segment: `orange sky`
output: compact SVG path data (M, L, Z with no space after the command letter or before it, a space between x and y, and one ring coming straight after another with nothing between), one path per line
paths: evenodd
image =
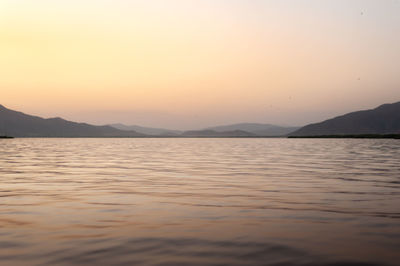
M400 5L399 1L365 0L298 1L226 0L146 0L138 1L116 0L59 0L0 0L0 103L10 108L46 117L60 116L72 120L100 124L117 122L174 128L192 128L245 121L299 125L355 110L374 107L382 103L400 101Z

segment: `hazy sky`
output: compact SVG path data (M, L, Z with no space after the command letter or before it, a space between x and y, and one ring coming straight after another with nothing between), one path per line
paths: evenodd
M0 103L10 108L46 117L60 116L71 120L102 124L113 122L184 129L246 121L298 125L321 120L350 111L374 107L382 103L400 101L400 0L390 0L174 0L0 0Z

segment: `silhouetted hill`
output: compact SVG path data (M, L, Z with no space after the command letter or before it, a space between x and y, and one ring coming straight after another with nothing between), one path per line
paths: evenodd
M256 135L255 134L248 132L240 130L228 131L218 132L214 130L195 130L193 131L186 131L181 134L181 136L186 137L253 137Z
M122 131L109 126L95 126L84 123L78 123L72 122L59 118L55 118L45 119L40 117L28 115L21 112L10 110L1 105L0 106L0 135L7 135L17 137L140 137L145 135L132 131Z
M138 132L139 133L140 133L148 135L153 135L176 136L182 133L182 131L176 130L172 130L160 128L145 127L134 125L130 125L130 126L122 124L110 124L109 126L122 130L132 131L131 130Z
M229 131L233 131L237 130L246 131L255 135L260 136L283 136L293 132L298 129L300 128L298 127L286 127L273 125L269 124L251 123L238 123L240 124L235 124L206 128L206 130L213 130L218 132Z
M344 135L367 134L400 134L400 102L391 104L384 104L374 109L354 112L318 123L308 125L290 134L290 136L309 136L332 135Z

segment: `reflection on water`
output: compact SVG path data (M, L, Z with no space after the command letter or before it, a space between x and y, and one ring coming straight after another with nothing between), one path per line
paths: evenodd
M7 265L396 265L400 260L400 148L399 140L295 139L16 139L0 141L0 265Z

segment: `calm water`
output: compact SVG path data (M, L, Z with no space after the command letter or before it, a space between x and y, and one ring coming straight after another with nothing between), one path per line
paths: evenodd
M250 139L15 139L0 141L0 265L400 265L400 140Z

